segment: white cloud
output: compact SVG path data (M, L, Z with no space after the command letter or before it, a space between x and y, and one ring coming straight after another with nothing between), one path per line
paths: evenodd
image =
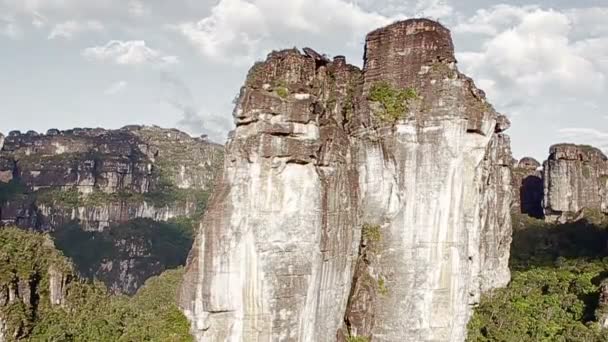
M550 103L574 97L584 100L596 98L607 91L608 79L608 49L606 44L608 36L599 38L574 40L572 36L574 28L571 11L563 11L545 10L530 6L520 7L501 5L488 10L480 10L471 18L457 26L456 31L462 33L473 33L487 35L482 45L481 51L470 51L457 54L466 72L478 80L482 87L487 87L486 91L492 101L503 107L507 107L515 113L523 106L534 107L534 103Z
M12 16L0 14L0 34L14 40L21 38L23 34L22 30L16 21Z
M72 20L55 25L48 36L48 40L59 38L71 39L76 35L88 31L95 31L99 32L104 30L104 26L98 21L92 20L83 22Z
M45 17L38 13L33 13L32 15L33 17L31 25L39 29L44 27L45 26L46 26L47 19Z
M141 0L130 0L128 4L128 10L129 14L135 17L141 17L149 13L148 12L148 11L144 4Z
M418 1L415 7L416 11L415 16L418 17L425 17L434 19L438 19L448 17L453 14L454 10L452 6L448 4L448 1L442 0L418 0Z
M82 55L87 59L104 62L111 62L120 65L144 65L163 66L180 63L177 56L167 55L160 51L148 47L144 40L127 41L112 40L105 45L87 48L82 51Z
M538 6L525 6L521 7L503 4L499 4L489 9L478 9L474 15L458 23L452 30L456 33L474 33L492 36L499 34L500 32L512 27L520 22L522 18L532 11L538 9Z
M602 131L596 129L590 128L564 128L557 131L566 139L572 142L577 143L588 144L599 148L608 153L608 132Z
M216 61L235 63L248 63L265 51L291 41L296 37L303 39L313 37L319 41L334 40L336 43L361 39L367 31L391 22L391 18L372 12L367 12L353 3L342 0L294 0L290 1L274 0L221 0L212 9L210 15L196 22L186 22L173 27L179 32L206 57Z
M164 101L180 113L181 117L176 123L177 127L195 135L206 135L213 141L220 142L224 142L226 138L226 134L232 126L231 120L226 116L215 115L207 113L202 113L200 107L196 102L191 90L185 82L174 73L163 72L161 75L161 81L165 89Z
M118 81L118 82L111 84L104 92L105 95L115 95L125 90L127 86L128 83L125 81Z

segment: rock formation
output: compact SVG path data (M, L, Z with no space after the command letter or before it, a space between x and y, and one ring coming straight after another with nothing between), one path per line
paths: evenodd
M596 319L602 328L608 329L608 279L604 279L600 285L599 292L598 305L595 314Z
M513 187L514 195L513 208L514 212L525 214L537 218L544 218L544 212L542 204L544 195L541 165L538 161L530 157L524 157L513 166Z
M543 178L544 184L544 208L546 220L553 222L564 222L577 219L585 216L584 210L600 213L608 214L608 159L599 149L585 145L559 144L551 147L549 158L544 164Z
M133 293L150 276L160 274L167 266L176 267L175 262L166 261L176 257L171 255L158 257L152 244L161 237L144 236L144 232L152 231L147 227L171 228L156 222L188 218L201 212L208 192L210 192L223 157L222 147L174 129L163 129L155 127L128 126L117 130L91 129L75 129L66 131L50 130L45 134L12 132L4 139L0 152L0 225L16 225L23 228L52 232L62 250L73 259L83 275L103 280L114 292ZM116 250L115 255L108 255L92 264L91 256L105 256L109 249ZM69 249L81 250L85 245L90 250L71 254ZM127 235L119 230L131 229ZM188 247L184 248L183 261Z
M78 220L84 229L100 231L113 223L136 218L151 218L157 220L166 220L172 217L188 215L195 209L193 203L186 201L169 201L144 195L165 189L168 184L178 189L210 190L216 173L214 169L222 160L221 150L219 146L197 139L177 130L166 130L154 127L128 126L120 130L80 129L65 131L50 130L46 135L12 132L6 139L3 147L0 151L0 182L23 187L26 194L35 193L39 196L16 196L6 199L0 210L0 222L44 230L50 230L72 220ZM64 196L56 196L60 192Z
M303 55L297 49L274 52L250 70L234 112L236 127L227 143L224 168L190 255L180 301L186 315L191 319L193 334L201 341L343 341L349 336L371 337L375 341L463 341L471 311L482 291L505 285L511 277L507 265L511 235L510 208L512 199L509 138L501 132L509 127L508 119L497 114L471 79L458 72L449 30L430 20L408 20L374 31L367 36L364 70L351 66L340 55L331 61L310 49Z
M67 294L67 286L72 279L74 273L71 263L56 250L51 239L47 236L33 234L24 239L25 234L13 228L7 228L0 233L0 259L2 263L0 267L0 341L9 341L18 340L26 335L31 327L32 321L36 319L41 310L49 306L64 305Z

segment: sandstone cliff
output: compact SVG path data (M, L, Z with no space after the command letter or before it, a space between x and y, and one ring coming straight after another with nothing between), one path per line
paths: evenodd
M118 130L90 129L75 129L66 131L50 130L46 134L11 132L4 140L0 150L0 224L18 226L39 231L51 231L64 253L73 258L81 274L103 280L114 292L134 293L149 276L160 274L166 267L177 267L185 261L188 241L182 242L185 233L174 229L182 221L201 214L223 157L222 147L176 130L153 127L128 126ZM158 249L161 243L187 246L182 251Z
M101 231L112 223L137 218L148 218L162 220L191 213L194 209L193 203L186 198L180 201L161 197L171 190L189 189L210 190L215 176L215 166L222 162L221 148L211 143L197 139L177 130L166 130L154 127L128 126L119 130L87 129L77 129L66 131L50 130L45 136L31 132L23 134L13 131L6 139L0 153L0 182L13 185L14 197L5 199L0 210L0 219L3 223L35 228L39 230L50 230L68 221L78 220L84 229ZM20 196L33 194L37 196Z
M564 222L578 219L586 215L590 216L601 213L608 214L608 159L599 149L584 145L559 144L551 147L548 160L544 162L543 180L544 184L544 210L547 221L553 221Z
M509 138L504 133L509 121L497 114L471 79L458 72L449 30L430 20L408 20L374 31L367 36L364 70L348 65L340 55L331 61L310 49L274 52L251 69L234 112L236 126L226 147L225 167L190 255L180 301L186 315L191 319L193 333L200 341L344 341L348 336L368 337L375 341L463 341L471 311L482 291L506 285L510 277L507 263L511 236L510 208L512 199Z
M529 157L524 157L513 165L513 187L514 195L513 208L514 212L519 213L526 214L532 217L539 218L544 218L544 212L542 204L544 193L543 180L541 164L533 158Z

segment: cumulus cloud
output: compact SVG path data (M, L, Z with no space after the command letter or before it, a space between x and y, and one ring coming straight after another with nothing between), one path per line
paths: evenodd
M582 38L577 40L573 38L576 19L573 15L574 11L563 11L547 10L532 6L519 7L507 5L500 5L488 10L480 10L471 18L462 22L455 28L455 32L462 34L469 33L484 35L480 51L461 52L457 56L466 72L475 77L486 90L492 100L500 106L509 108L512 113L517 113L520 107L544 100L559 100L575 97L587 99L599 96L607 91L608 72L606 40L608 35L596 38Z
M249 63L264 50L292 40L294 36L302 38L312 36L319 40L333 39L344 44L344 41L355 41L362 38L366 32L373 28L389 23L392 19L374 12L367 12L351 2L340 0L294 0L290 1L268 0L221 0L212 9L208 16L196 22L185 22L173 27L185 37L204 56L213 60L234 63Z
M557 131L567 140L576 143L588 144L597 147L601 149L605 152L608 152L608 131L601 131L597 129L591 128L564 128Z
M104 92L105 95L115 95L124 91L126 88L128 84L126 81L121 80L110 85Z
M164 66L179 63L178 56L168 55L159 50L154 49L147 46L145 41L141 40L128 41L112 40L105 45L87 48L82 51L82 55L88 59L103 62L111 62L120 65L143 65Z
M148 9L145 7L144 3L140 0L130 0L128 4L128 10L129 14L135 17L140 17L145 15L148 13Z
M415 10L416 10L415 17L425 17L435 19L439 19L443 18L448 17L454 13L454 9L447 1L441 0L420 0L416 3Z
M164 72L161 75L161 81L165 87L165 92L164 101L180 112L181 117L176 124L179 128L196 135L206 135L212 140L216 142L223 143L226 138L226 134L231 126L231 117L225 117L209 114L203 114L198 104L197 104L191 91L187 84L174 73Z
M49 34L48 37L49 40L59 38L71 39L76 35L84 32L91 31L95 31L99 32L104 30L103 24L98 21L93 20L81 22L79 21L71 20L69 21L63 22L55 25Z
M22 31L21 29L12 17L6 16L0 16L0 35L16 40L22 37Z

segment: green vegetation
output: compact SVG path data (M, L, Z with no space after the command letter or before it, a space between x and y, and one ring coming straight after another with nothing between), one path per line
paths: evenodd
M395 87L388 82L384 81L380 81L372 85L368 98L371 101L378 103L381 109L374 111L374 115L383 122L393 123L400 119L404 118L409 108L408 106L410 102L418 98L418 94L414 88L400 89Z
M590 166L584 164L582 167L582 173L583 177L587 179L591 177L591 173Z
M364 239L370 242L377 243L381 241L382 240L381 229L380 225L378 225L364 224L362 228L362 235Z
M0 206L8 201L13 200L21 196L25 193L25 188L22 183L15 179L13 179L7 183L0 182Z
M52 241L48 236L40 234L28 233L16 228L0 228L0 286L13 282L19 279L29 279L38 272L48 269L51 265L55 265L58 269L67 270L71 268L71 264L65 259L61 253L54 248Z
M279 97L285 99L288 97L290 93L288 88L283 86L280 86L276 88L275 91Z
M19 300L0 308L0 313L7 323L9 341L163 341L192 341L189 332L189 324L178 308L176 302L176 292L183 274L183 269L167 271L158 277L149 279L134 297L111 296L101 283L86 283L73 279L67 286L64 306L50 306L48 289L48 268L52 265L67 274L71 273L70 262L53 248L49 237L41 234L29 233L13 228L0 229L0 290L11 283L25 281L36 289L34 300L27 304Z
M481 302L469 324L468 341L608 341L608 331L602 331L595 321L599 294L599 285L608 275L608 250L605 245L608 240L608 226L593 224L586 220L562 225L554 225L515 214L511 262L512 282L507 288L498 290L491 294L483 297Z
M71 188L65 189L58 187L43 189L37 191L35 195L38 203L49 205L53 205L58 206L65 208L76 208L83 205L82 199L80 194L77 188Z
M388 289L386 286L384 278L379 278L378 281L378 292L383 296L389 295L388 294Z
M369 342L369 339L365 337L357 336L348 336L346 339L347 342Z
M103 271L102 265L109 262L118 263L125 260L132 260L139 274L158 274L159 270L175 268L185 264L188 253L192 245L194 237L194 218L177 218L166 222L159 222L148 219L137 219L121 224L111 226L102 232L85 231L75 222L56 230L53 234L57 247L73 260L80 274L89 279L98 279L108 283L119 276L108 271ZM113 271L120 272L119 267L113 267Z
M66 189L57 187L38 190L34 194L38 203L66 208L105 206L114 203L126 203L135 204L147 202L159 208L173 205L177 205L189 203L196 203L198 208L205 204L208 197L208 192L197 189L180 189L171 185L162 185L162 186L148 193L140 193L124 190L114 193L106 193L100 190L96 190L89 194L82 194L74 187Z

